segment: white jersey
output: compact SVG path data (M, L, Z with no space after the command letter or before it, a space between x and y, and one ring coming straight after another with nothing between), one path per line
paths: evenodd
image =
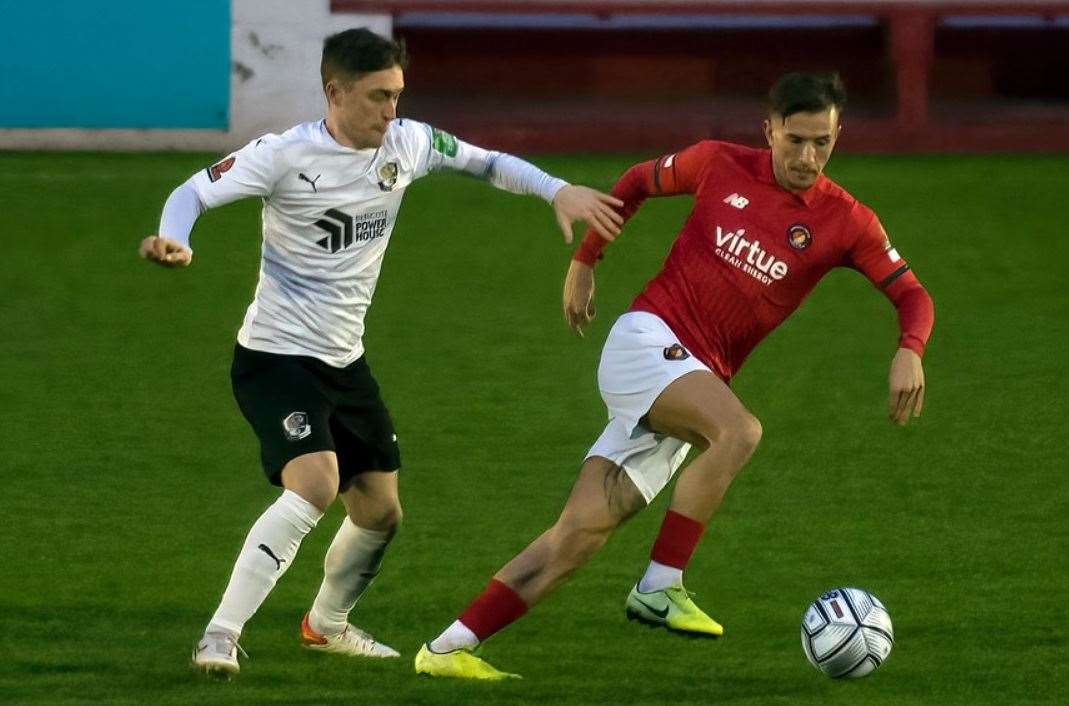
M310 355L338 368L348 365L363 355L364 317L374 292L384 256L406 187L419 177L443 168L461 170L486 178L497 187L520 193L532 193L550 201L565 183L512 156L483 150L420 122L399 118L390 123L381 148L357 150L337 144L322 121L298 125L280 135L265 135L187 181L204 207L211 208L248 196L262 196L262 262L256 292L237 337L241 346L272 353ZM188 243L188 232L166 233L167 204L160 234ZM199 210L188 219L190 228Z

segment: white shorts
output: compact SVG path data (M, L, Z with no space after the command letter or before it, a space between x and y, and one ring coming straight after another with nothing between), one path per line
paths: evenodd
M685 350L667 324L655 314L637 311L625 313L613 325L603 349L598 371L599 390L608 409L609 421L604 431L587 454L587 458L598 456L606 458L624 469L648 503L666 486L685 459L691 445L680 440L653 432L642 423L656 399L669 384L683 375L696 370L711 371L707 366Z

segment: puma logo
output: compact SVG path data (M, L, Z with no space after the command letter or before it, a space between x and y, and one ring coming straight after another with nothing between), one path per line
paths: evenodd
M279 559L268 546L264 544L259 544L258 548L268 555L272 559L276 562L276 570L281 570L281 563L285 561L284 559Z
M299 180L302 180L307 182L313 187L313 191L317 193L317 189L316 182L321 176L321 174L317 176L314 180L309 178L305 173L299 173L298 176Z

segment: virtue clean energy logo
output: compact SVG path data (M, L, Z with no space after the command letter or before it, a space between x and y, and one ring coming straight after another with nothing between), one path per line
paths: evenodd
M716 226L716 246L715 253L725 261L768 286L774 281L782 280L788 273L787 263L774 257L760 246L760 241L751 241L744 238L745 229L724 232L721 226Z

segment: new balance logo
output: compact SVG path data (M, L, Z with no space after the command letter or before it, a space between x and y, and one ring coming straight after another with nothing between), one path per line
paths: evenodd
M745 197L740 195L737 193L733 193L723 199L723 202L729 204L738 209L744 209L749 204L749 200Z
M316 221L314 225L330 234L317 241L316 244L332 253L348 248L356 242L370 241L385 235L388 222L387 210L383 210L351 216L335 209L329 209L324 214L324 218Z
M317 189L316 182L321 176L321 174L317 176L314 180L309 178L306 174L302 173L298 173L298 179L305 181L311 185L315 193L317 193Z
M285 559L281 559L277 557L269 547L265 544L259 544L258 548L268 555L272 559L276 562L276 570L281 570L281 563L285 561Z

